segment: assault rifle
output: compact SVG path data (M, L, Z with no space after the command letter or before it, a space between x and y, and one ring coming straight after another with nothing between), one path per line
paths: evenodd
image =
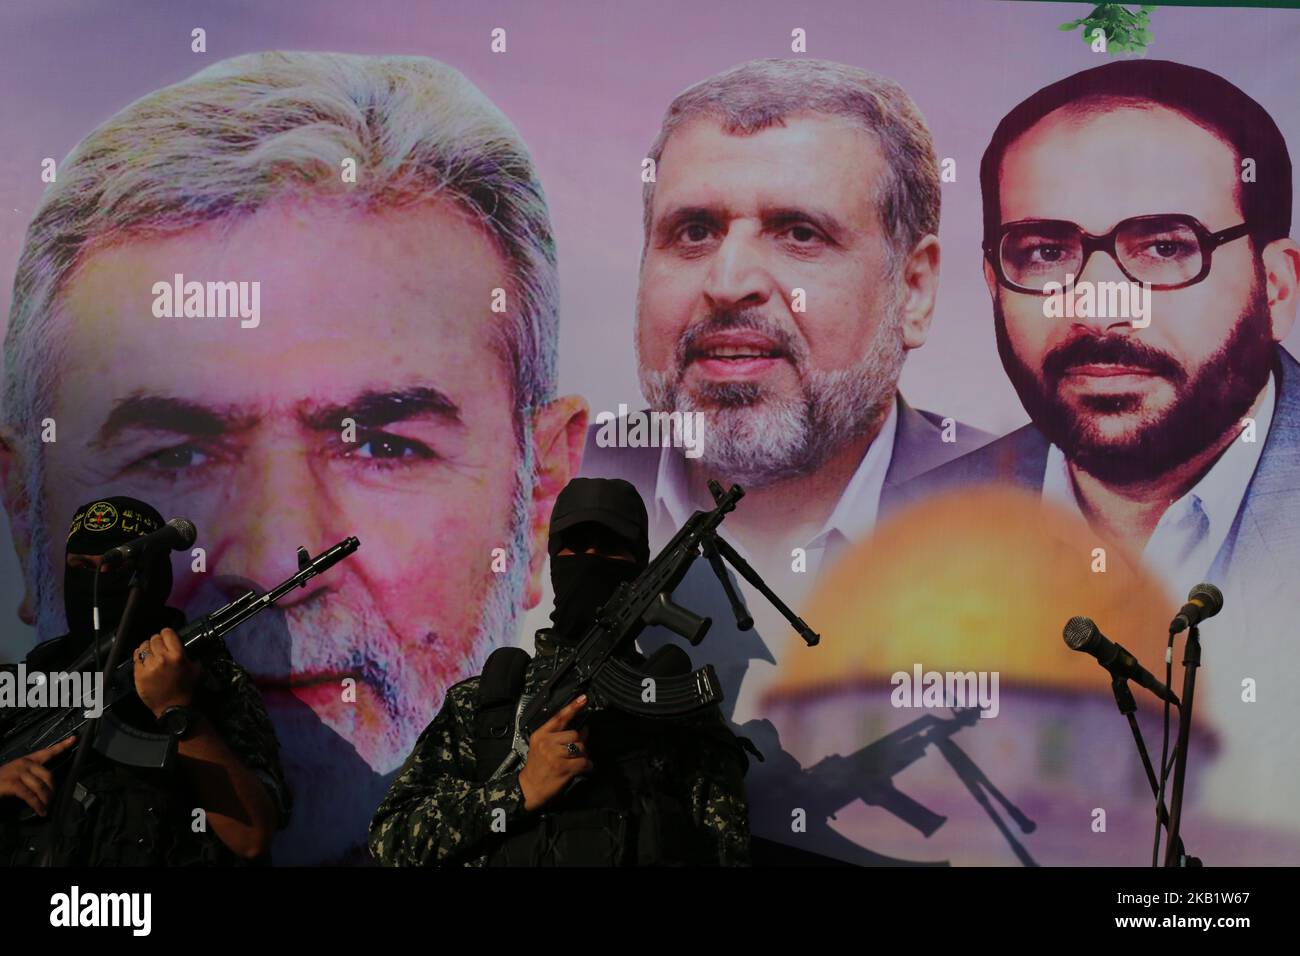
M276 587L259 595L251 591L205 616L180 628L177 633L188 654L214 641L274 604L286 594L355 552L359 545L357 537L348 537L313 559L304 547L297 550L299 571ZM175 737L139 730L113 718L111 707L135 694L133 660L128 659L119 664L104 678L102 712L92 745L110 759L133 766L158 768L166 766L175 750ZM22 717L0 742L0 765L50 746L76 733L93 720L79 706L56 710L34 709ZM101 649L115 641L115 634L100 640ZM89 664L88 650L73 666Z
M594 621L571 653L565 654L538 693L524 696L517 712L511 750L492 777L507 773L527 759L529 737L563 707L583 693L588 696L587 714L610 707L643 717L676 718L700 711L721 701L724 694L712 665L707 664L689 674L651 677L620 659L646 626L663 625L696 646L702 641L713 621L672 602L671 595L701 552L705 555L724 589L741 630L752 628L752 620L727 576L724 561L732 566L778 609L810 647L817 644L821 638L783 602L717 532L719 525L745 493L737 484L724 493L717 481L707 483L716 505L712 511L696 511L634 582L623 583L597 612Z

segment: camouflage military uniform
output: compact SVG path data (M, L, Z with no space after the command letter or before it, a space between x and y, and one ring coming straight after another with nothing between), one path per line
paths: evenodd
M93 751L88 755L79 780L94 799L71 804L62 842L62 856L71 865L98 866L143 865L236 865L242 862L210 829L195 834L193 811L201 805L179 765L157 770L122 766ZM192 705L206 716L222 739L246 767L264 782L279 813L280 827L287 822L291 801L280 763L278 742L262 698L246 671L235 662L222 642L200 657L205 669ZM39 860L47 822L37 819L19 822L26 805L14 798L0 800L0 864L33 865ZM65 637L38 646L27 659L28 670L57 671L73 660ZM110 712L134 726L152 730L154 717L134 695L114 706ZM70 761L70 753L54 774L58 785ZM12 719L0 712L0 737Z
M488 865L490 848L503 826L506 833L538 825L540 818L573 802L565 793L535 811L526 811L517 771L486 782L478 782L492 769L477 767L474 730L478 677L450 687L442 709L422 734L370 823L370 851L384 865ZM748 863L749 835L743 778L747 764L743 751L715 708L700 715L680 721L650 721L607 710L591 717L588 751L595 767L591 777L574 788L580 793L602 775L617 776L622 768L615 745L626 733L648 729L654 743L650 761L651 775L665 788L662 797L683 806L689 819L688 849L680 857L659 861L739 866ZM534 694L554 670L557 649L545 630L536 637L537 656L527 667L523 694Z

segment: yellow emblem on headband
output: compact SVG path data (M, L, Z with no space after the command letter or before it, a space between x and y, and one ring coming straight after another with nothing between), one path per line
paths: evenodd
M89 506L81 519L81 524L86 530L95 531L105 531L114 527L118 520L118 513L112 504L106 501L100 501Z

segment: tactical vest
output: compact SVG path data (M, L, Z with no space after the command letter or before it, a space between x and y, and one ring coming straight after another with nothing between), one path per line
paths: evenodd
M62 861L71 866L171 866L242 865L244 861L229 851L210 830L194 832L193 802L187 781L178 767L161 770L121 766L93 751L88 756L59 841ZM52 818L29 817L20 801L7 799L0 807L0 866L36 866L52 836ZM78 652L66 635L40 644L26 658L32 670L59 670L76 662ZM135 727L148 727L153 718L137 698L127 698L110 712ZM65 785L69 760L54 770L59 791ZM177 612L164 619L167 626L183 625L184 617Z
M62 859L67 865L92 867L217 865L240 862L209 834L192 834L189 803L178 797L179 786L162 780L163 771L140 771L99 761L83 774L83 783L70 807L61 842ZM49 819L35 818L21 822L16 812L0 824L0 841L7 866L29 866L37 864L51 835Z
M614 711L604 711L592 718L589 744L617 744L592 753L597 766L594 773L548 803L517 832L492 836L487 853L489 866L605 866L709 864L687 806L664 784L682 779L665 766L673 756L664 745L661 726ZM501 648L490 654L479 682L474 721L474 747L479 782L487 781L509 752L530 656L520 648Z

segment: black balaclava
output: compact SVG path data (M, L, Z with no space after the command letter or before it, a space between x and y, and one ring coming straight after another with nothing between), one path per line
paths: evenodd
M110 549L161 528L165 523L158 511L146 503L125 495L96 500L76 510L67 539L66 555L101 555ZM93 633L93 590L95 578L99 578L100 624L105 633L115 629L124 611L133 570L128 567L100 573L93 567L69 568L65 559L64 604L70 634L87 636ZM170 559L165 553L150 565L146 586L137 606L134 631L148 629L167 619L164 608L173 583Z
M555 603L551 616L554 639L559 642L577 642L594 620L595 613L613 594L620 583L631 582L649 564L648 521L644 503L634 487L621 479L578 478L570 482L559 495L552 514L548 546ZM615 548L631 550L636 560L630 561L580 553L593 543L604 551ZM556 552L567 546L579 553L560 557Z

